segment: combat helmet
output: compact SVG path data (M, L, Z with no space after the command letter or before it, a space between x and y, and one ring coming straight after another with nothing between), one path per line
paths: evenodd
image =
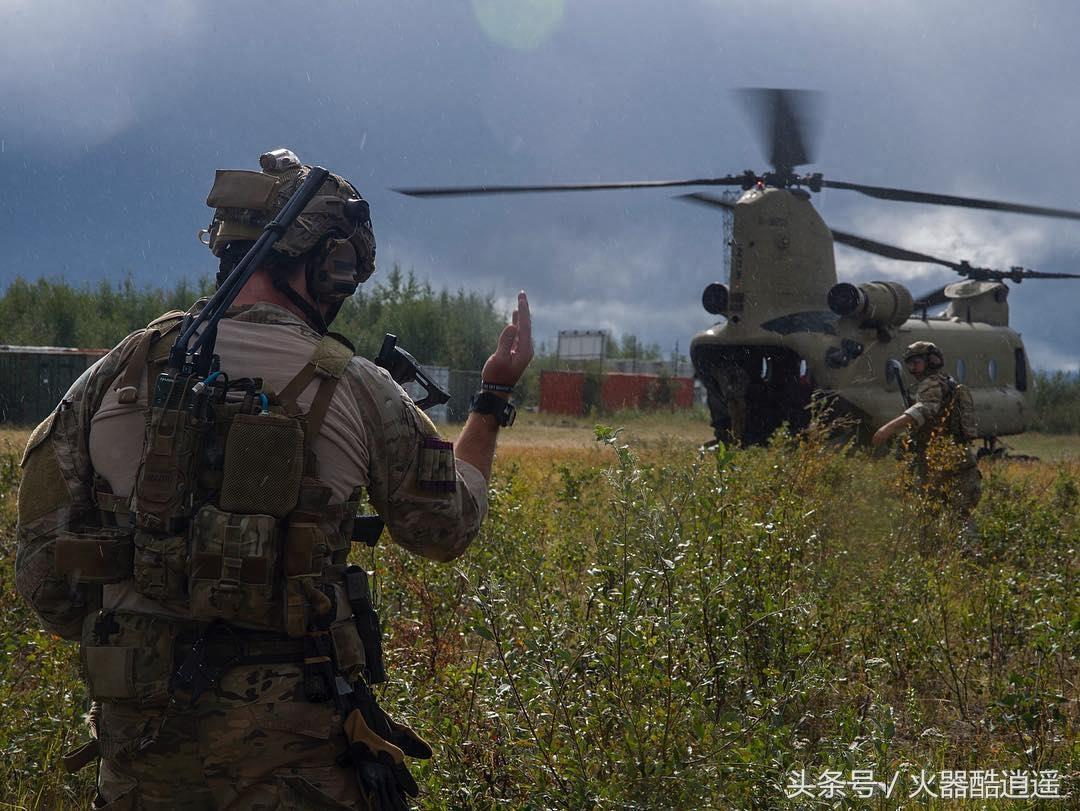
M274 245L269 263L271 267L289 267L303 261L308 294L318 303L331 305L327 319L287 284L283 274L272 274L274 285L307 314L313 325L324 331L343 303L375 271L375 241L368 206L354 186L342 177L331 173L309 204ZM215 212L208 228L200 232L200 238L221 261L217 280L219 285L307 177L312 167L303 164L289 149L276 149L260 156L261 171L218 170L206 202Z
M944 364L944 357L940 350L935 343L928 341L916 341L908 346L905 351L903 357L904 363L914 358L924 357L929 368L941 368Z

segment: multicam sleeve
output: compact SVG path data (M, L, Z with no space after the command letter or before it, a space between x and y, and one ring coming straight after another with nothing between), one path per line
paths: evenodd
M478 532L487 510L487 481L474 466L455 458L452 444L442 439L431 421L385 371L357 357L351 364L348 378L369 429L369 495L373 505L384 520L394 542L416 554L443 562L453 560L462 554Z
M47 630L69 639L78 639L84 616L96 607L97 594L93 587L82 585L72 586L66 577L56 571L54 555L57 538L62 531L80 525L94 509L92 488L93 476L88 448L90 420L104 390L118 374L130 352L130 337L80 375L54 410L32 433L21 460L22 478L18 496L16 587L20 594L36 612Z
M903 412L914 419L917 427L921 428L928 421L937 418L944 404L946 395L946 384L935 378L927 378L920 382L915 394L915 403Z

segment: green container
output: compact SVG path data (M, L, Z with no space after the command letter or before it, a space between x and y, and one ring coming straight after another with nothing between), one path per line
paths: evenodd
M37 424L52 411L79 375L106 353L106 350L0 345L0 424L31 426Z

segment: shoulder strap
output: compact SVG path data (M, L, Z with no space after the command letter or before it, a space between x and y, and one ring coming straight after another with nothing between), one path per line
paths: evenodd
M309 448L313 440L318 434L325 417L338 382L343 375L354 354L351 345L333 334L327 334L320 339L306 365L286 384L278 395L287 415L296 417L302 413L296 400L318 376L320 381L307 416L305 428L305 442Z
M145 371L150 354L151 346L161 337L168 334L180 324L184 315L183 311L171 311L150 322L138 339L134 348L121 370L119 380L114 388L118 395L119 403L130 404L136 401L139 378Z

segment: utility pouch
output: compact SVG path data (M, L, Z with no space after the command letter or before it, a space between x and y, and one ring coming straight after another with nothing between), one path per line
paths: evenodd
M185 601L187 597L188 542L185 536L158 537L151 533L137 529L134 539L134 567L133 578L136 591L149 598L160 601Z
M101 528L80 532L61 531L57 535L54 548L54 568L57 574L67 576L72 583L109 584L120 582L132 576L133 543L130 530Z
M144 455L135 486L134 508L137 514L137 525L147 528L169 531L177 527L174 520L183 516L195 485L195 461L210 423L194 416L192 411L182 405L154 406L150 411L146 434Z
M364 647L357 630L355 622L351 619L347 619L331 624L329 631L333 648L335 662L339 671L351 681L361 677L366 663Z
M280 538L276 520L270 515L246 515L223 512L207 504L197 514L192 525L188 584L192 617L197 620L210 621L220 619L243 627L274 630L280 630L280 607L275 600L273 584L280 554Z
M178 622L161 617L125 612L100 611L89 616L84 624L81 651L81 659L91 697L97 700L132 701L144 706L162 705L168 702L167 686L173 667L173 646L179 631Z
M286 531L284 558L284 568L286 579L286 631L289 636L295 637L303 635L308 629L313 609L315 614L325 614L326 605L315 583L321 576L324 565L327 561L328 549L327 538L314 516L295 512Z
M346 570L344 579L347 598L353 611L353 620L365 654L364 672L365 680L370 684L377 684L386 680L382 648L382 629L380 619L373 604L367 571L358 566L351 566Z
M326 536L319 524L312 520L294 520L289 523L286 533L285 550L285 573L287 577L309 576L313 577L321 575L327 557L328 545Z
M304 459L304 433L298 419L280 415L267 414L263 415L239 414L232 419L225 446L224 475L218 504L225 512L269 515L282 519L296 507L299 493Z

